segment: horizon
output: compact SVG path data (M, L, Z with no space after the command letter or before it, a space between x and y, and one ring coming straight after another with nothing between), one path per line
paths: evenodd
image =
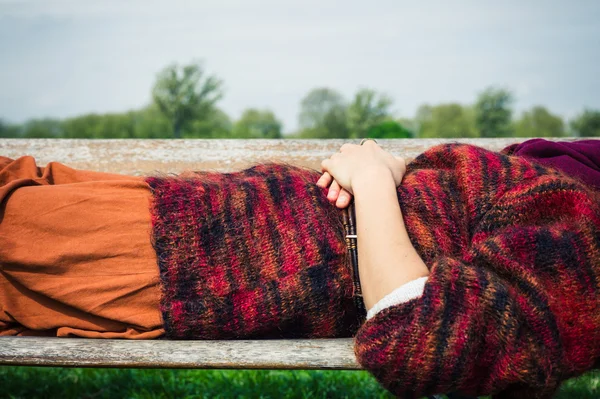
M538 104L567 120L588 108L600 108L600 79L595 69L600 60L600 2L535 1L524 5L514 0L492 5L464 0L459 7L439 1L413 2L379 1L376 6L348 0L341 7L333 1L278 2L271 0L253 2L204 0L202 4L179 1L149 5L139 0L122 3L111 1L101 3L35 0L24 2L0 0L0 52L5 55L0 68L0 119L19 124L29 119L72 117L89 113L123 112L149 105L156 74L168 64L203 60L207 71L225 82L225 97L217 105L235 121L246 108L271 109L283 123L285 134L296 130L300 101L312 88L325 86L340 91L348 101L361 86L376 89L393 97L395 118L412 118L420 105L453 102L472 105L478 93L490 86L507 88L513 92L515 116Z

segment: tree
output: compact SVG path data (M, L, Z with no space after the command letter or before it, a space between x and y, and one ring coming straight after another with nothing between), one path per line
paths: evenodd
M475 127L473 111L456 103L450 103L448 104L442 104L434 106L424 105L419 108L415 119L419 126L419 137L428 138L447 138L470 137L478 137Z
M512 109L513 97L512 93L504 89L489 88L479 94L475 107L475 119L476 127L481 137L511 137L513 134L512 119Z
M74 138L132 138L136 137L136 131L135 127L136 119L136 111L121 113L97 114L88 114L64 120L62 124L63 133L63 137Z
M222 81L214 76L206 76L202 65L195 63L189 65L179 66L175 64L166 67L158 74L157 79L152 91L153 98L159 109L170 120L175 138L180 138L184 129L189 126L192 121L204 119L209 116L217 101L223 97Z
M21 129L20 125L10 124L0 119L0 138L17 138L22 137L21 134Z
M419 128L419 123L416 119L406 118L400 118L396 120L402 127L402 128L406 130L410 133L410 137L416 137L418 136Z
M124 113L112 113L99 115L96 126L95 125L94 137L101 138L135 138L135 129L134 127L135 121L133 112L126 112Z
M519 137L561 137L566 135L564 124L563 120L558 116L551 114L544 106L535 106L529 111L524 112L516 124L515 135Z
M235 124L233 130L233 136L237 138L281 138L282 123L276 118L273 112L269 110L246 109L239 120Z
M393 120L388 120L371 127L368 131L365 137L378 139L379 138L385 139L388 138L408 138L412 137L412 132L405 128L399 123Z
M380 124L388 118L390 113L389 109L393 102L391 98L383 94L378 93L374 90L365 88L359 90L355 95L354 99L348 107L348 125L350 132L350 137L355 138L365 137L371 128Z
M233 125L229 116L225 112L215 107L206 118L194 121L191 126L190 133L186 134L185 137L196 138L232 138L232 133Z
M47 118L45 119L33 119L26 122L23 126L22 137L27 138L58 138L63 136L63 132L62 123L60 120Z
M349 133L346 109L347 107L343 98L337 91L327 88L317 88L310 91L303 99L301 103L301 109L299 117L299 125L302 131L301 136L307 138L349 138Z
M171 123L159 109L155 103L151 103L151 104L139 110L134 111L132 117L133 117L134 137L139 138L167 138L173 136Z
M583 113L577 116L570 124L573 131L580 137L600 137L600 111L596 110L586 109Z
M66 138L102 138L102 135L98 136L97 129L101 116L97 114L89 114L67 119L63 121L63 136Z

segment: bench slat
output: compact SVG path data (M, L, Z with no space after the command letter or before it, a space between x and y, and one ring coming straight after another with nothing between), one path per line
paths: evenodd
M1 337L0 342L0 365L96 367L141 368L207 368L279 369L360 369L354 356L352 339L315 339L218 341L116 340L36 337Z
M320 162L339 150L340 146L348 141L358 144L358 140L306 140L286 139L252 140L199 139L195 140L99 140L75 139L0 139L0 155L15 158L25 155L33 155L40 166L52 161L61 162L78 169L89 169L104 172L138 175L150 174L157 171L175 173L185 170L202 170L211 169L225 172L240 169L257 162L282 161L320 170ZM399 139L377 140L381 146L395 155L413 158L432 146L444 143L460 142L478 145L491 150L498 151L512 143L526 140L522 138L495 138L493 139Z

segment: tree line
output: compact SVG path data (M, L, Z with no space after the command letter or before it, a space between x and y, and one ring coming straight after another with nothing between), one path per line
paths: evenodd
M207 75L201 63L196 62L186 65L171 64L159 72L152 90L150 104L143 108L120 113L90 114L64 119L33 119L21 124L12 124L0 119L0 137L33 138L283 138L406 138L513 137L561 137L570 136L585 137L600 136L600 110L586 109L570 121L566 121L543 106L535 106L515 118L513 110L514 96L508 89L491 87L479 93L473 104L446 103L420 106L413 118L397 118L392 113L393 99L384 93L368 88L359 89L349 101L335 89L323 87L310 90L301 101L298 121L299 131L289 135L282 136L283 124L271 110L251 108L245 110L239 119L235 121L217 105L224 96L223 81L215 75Z

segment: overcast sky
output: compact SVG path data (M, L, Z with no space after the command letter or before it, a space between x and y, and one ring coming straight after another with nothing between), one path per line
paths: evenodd
M225 80L226 94L219 106L235 119L248 107L271 108L284 123L285 132L296 129L300 100L312 88L322 86L333 87L349 98L361 86L386 92L395 99L394 110L398 117L412 117L419 104L449 102L472 103L479 92L489 85L505 87L514 91L518 112L539 103L566 118L572 117L587 107L600 108L600 0L411 1L397 0L382 1L274 0L119 1L97 0L58 1L54 0L0 1L0 118L15 122L37 117L67 117L92 112L116 112L141 107L150 102L150 91L157 72L168 64L203 60L207 70Z

